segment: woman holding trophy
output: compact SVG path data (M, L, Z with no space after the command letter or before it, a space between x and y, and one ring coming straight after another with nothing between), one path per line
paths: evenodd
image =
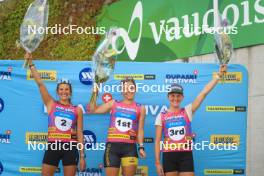
M194 174L193 158L192 151L192 141L193 135L191 129L191 123L193 114L199 107L203 101L210 92L217 84L227 69L226 65L221 65L218 73L205 87L192 103L188 105L183 108L180 107L181 101L182 103L184 97L183 90L182 86L178 84L172 84L170 89L168 93L168 99L170 103L169 109L166 111L161 113L157 116L155 124L156 128L155 149L155 158L156 168L158 175L173 176L193 176ZM160 142L162 138L162 134L164 137L163 146L163 166L161 165L160 160Z
M122 86L122 90L123 100L119 101L115 100L112 100L102 105L97 106L95 101L90 101L89 107L89 111L92 113L99 114L110 113L110 123L108 133L106 148L104 156L104 166L106 169L106 176L118 176L120 167L121 165L123 175L127 176L131 176L135 175L138 163L137 142L139 145L138 150L141 158L147 157L146 156L143 143L144 139L144 130L145 108L139 104L134 101L136 90L136 86L135 82L133 78L127 78L121 81ZM98 89L95 89L95 92L98 93Z
M62 160L64 171L64 176L75 176L77 170L78 160L80 158L79 164L80 166L80 170L84 170L86 166L85 161L85 157L83 147L83 113L81 108L76 106L72 105L71 101L72 89L71 83L67 80L62 80L58 82L56 90L59 98L57 101L51 97L38 72L35 66L32 61L32 55L29 53L25 53L25 58L28 62L31 73L37 84L43 101L47 109L48 114L49 118L48 129L48 142L47 149L44 155L42 169L42 176L53 176L61 159ZM82 147L82 150L78 151L79 143ZM52 147L52 145L56 148Z

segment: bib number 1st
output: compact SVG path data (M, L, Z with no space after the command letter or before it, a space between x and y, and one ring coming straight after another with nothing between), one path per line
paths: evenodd
M118 130L122 132L126 132L132 129L132 121L131 119L123 118L116 118L115 122L115 126Z

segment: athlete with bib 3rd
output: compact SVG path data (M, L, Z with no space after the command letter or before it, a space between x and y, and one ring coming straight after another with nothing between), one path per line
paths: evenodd
M55 101L51 96L45 86L35 66L32 61L32 55L26 52L25 59L29 60L29 66L31 73L37 84L43 101L46 106L48 114L48 142L47 148L44 155L42 169L42 176L53 176L59 164L60 160L62 160L63 167L65 176L75 176L77 169L78 162L80 154L80 159L79 163L81 171L85 169L85 157L83 147L80 147L80 151L78 152L78 146L83 146L83 113L81 108L71 104L72 87L69 81L65 79L58 82L57 87L57 93L59 97L59 101Z
M104 165L106 172L106 176L119 176L119 171L121 165L122 167L122 174L125 176L133 176L135 175L138 163L138 159L137 148L136 144L138 141L139 147L138 146L139 153L141 158L145 158L146 154L145 154L143 142L144 138L144 130L145 108L134 101L134 98L136 90L136 85L134 79L130 78L127 78L121 81L122 87L122 92L124 99L121 101L112 100L100 106L96 106L96 104L89 104L89 111L92 113L101 114L105 113L110 112L110 125L109 125L107 141L104 157Z
M183 93L183 89L181 85L176 84L172 84L169 92L168 93L168 97L170 104L170 106L168 110L159 114L156 119L155 125L156 125L155 153L156 167L157 172L159 176L163 175L168 176L194 176L194 168L192 150L192 141L193 135L191 129L191 125L192 117L193 113L197 110L205 98L209 93L216 85L221 77L226 70L226 65L221 65L217 76L212 79L205 87L192 103L188 105L183 108L180 107L180 103L182 102L184 97ZM162 167L160 161L160 143L162 138L162 134L164 138L163 143L163 148Z

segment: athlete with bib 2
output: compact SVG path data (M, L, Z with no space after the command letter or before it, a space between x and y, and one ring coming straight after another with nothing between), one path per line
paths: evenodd
M122 87L122 93L124 98L122 101L112 100L102 105L98 106L91 103L88 110L92 113L99 114L110 112L110 125L109 125L107 141L104 157L104 165L107 176L119 176L119 170L122 165L122 174L125 176L133 176L135 175L138 163L137 144L136 146L137 141L139 145L138 149L141 158L145 158L146 154L145 154L143 142L144 138L144 130L145 108L134 101L134 98L136 90L136 85L134 79L130 78L127 78L121 81Z
M191 129L191 125L192 117L193 113L197 110L205 98L214 87L215 87L219 80L223 75L227 68L226 65L221 65L217 76L212 79L204 88L201 92L192 103L188 105L183 108L180 107L180 103L182 102L184 97L183 93L183 89L181 85L176 84L172 84L169 92L168 93L168 97L170 104L169 109L161 113L157 116L155 124L156 128L155 151L156 169L159 176L163 175L168 176L194 176L194 170L192 150L192 141L193 135ZM162 138L162 134L164 138L163 143L163 148L162 167L160 161L160 142Z
M78 161L80 157L79 163L81 171L85 169L86 165L85 161L85 157L83 147L83 113L81 108L71 104L72 87L69 81L65 79L58 82L57 87L57 93L59 97L59 101L55 101L51 96L45 86L35 66L32 61L32 56L30 53L26 53L25 57L29 62L29 66L31 73L35 80L39 88L41 96L43 101L46 106L49 118L48 119L48 138L47 149L44 155L42 169L42 176L53 176L61 159L63 166L64 172L64 176L75 176L77 169ZM79 151L77 145L82 146Z

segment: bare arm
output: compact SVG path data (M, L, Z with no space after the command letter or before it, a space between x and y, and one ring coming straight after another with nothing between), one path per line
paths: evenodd
M155 165L160 164L160 142L162 138L162 126L156 125L156 130L155 145L155 162L157 164Z
M48 112L48 114L51 110L52 105L54 102L53 98L52 98L43 82L41 79L41 78L37 70L36 70L35 66L31 66L30 69L32 75L39 88L40 93L43 101L47 108ZM32 56L30 53L26 53L25 55L25 59L28 59L29 63L29 65L33 65Z
M78 144L81 144L83 146L79 152L80 160L79 165L80 163L80 169L81 171L85 170L86 165L85 158L84 148L83 143L84 145L83 127L83 114L82 109L78 107L77 110L78 115L77 122L77 138Z
M81 109L81 108L78 107L77 110L78 115L77 122L77 137L78 143L79 143L83 144L84 140L83 133L83 113ZM79 151L81 156L84 155L84 150L81 150Z
M200 106L203 101L206 97L217 84L219 80L219 78L220 77L222 77L222 76L226 70L227 69L226 65L221 65L219 71L218 76L219 76L218 78L216 77L213 78L204 88L196 98L192 104L192 113L194 113Z
M114 101L115 100L112 100L108 102L101 105L97 106L95 102L95 104L90 103L89 106L89 110L87 110L91 113L98 114L102 114L106 113L110 111L113 105Z
M138 144L143 144L144 142L144 125L146 110L145 112L145 108L143 105L141 108L139 123L138 134L138 139L137 137L138 141Z

